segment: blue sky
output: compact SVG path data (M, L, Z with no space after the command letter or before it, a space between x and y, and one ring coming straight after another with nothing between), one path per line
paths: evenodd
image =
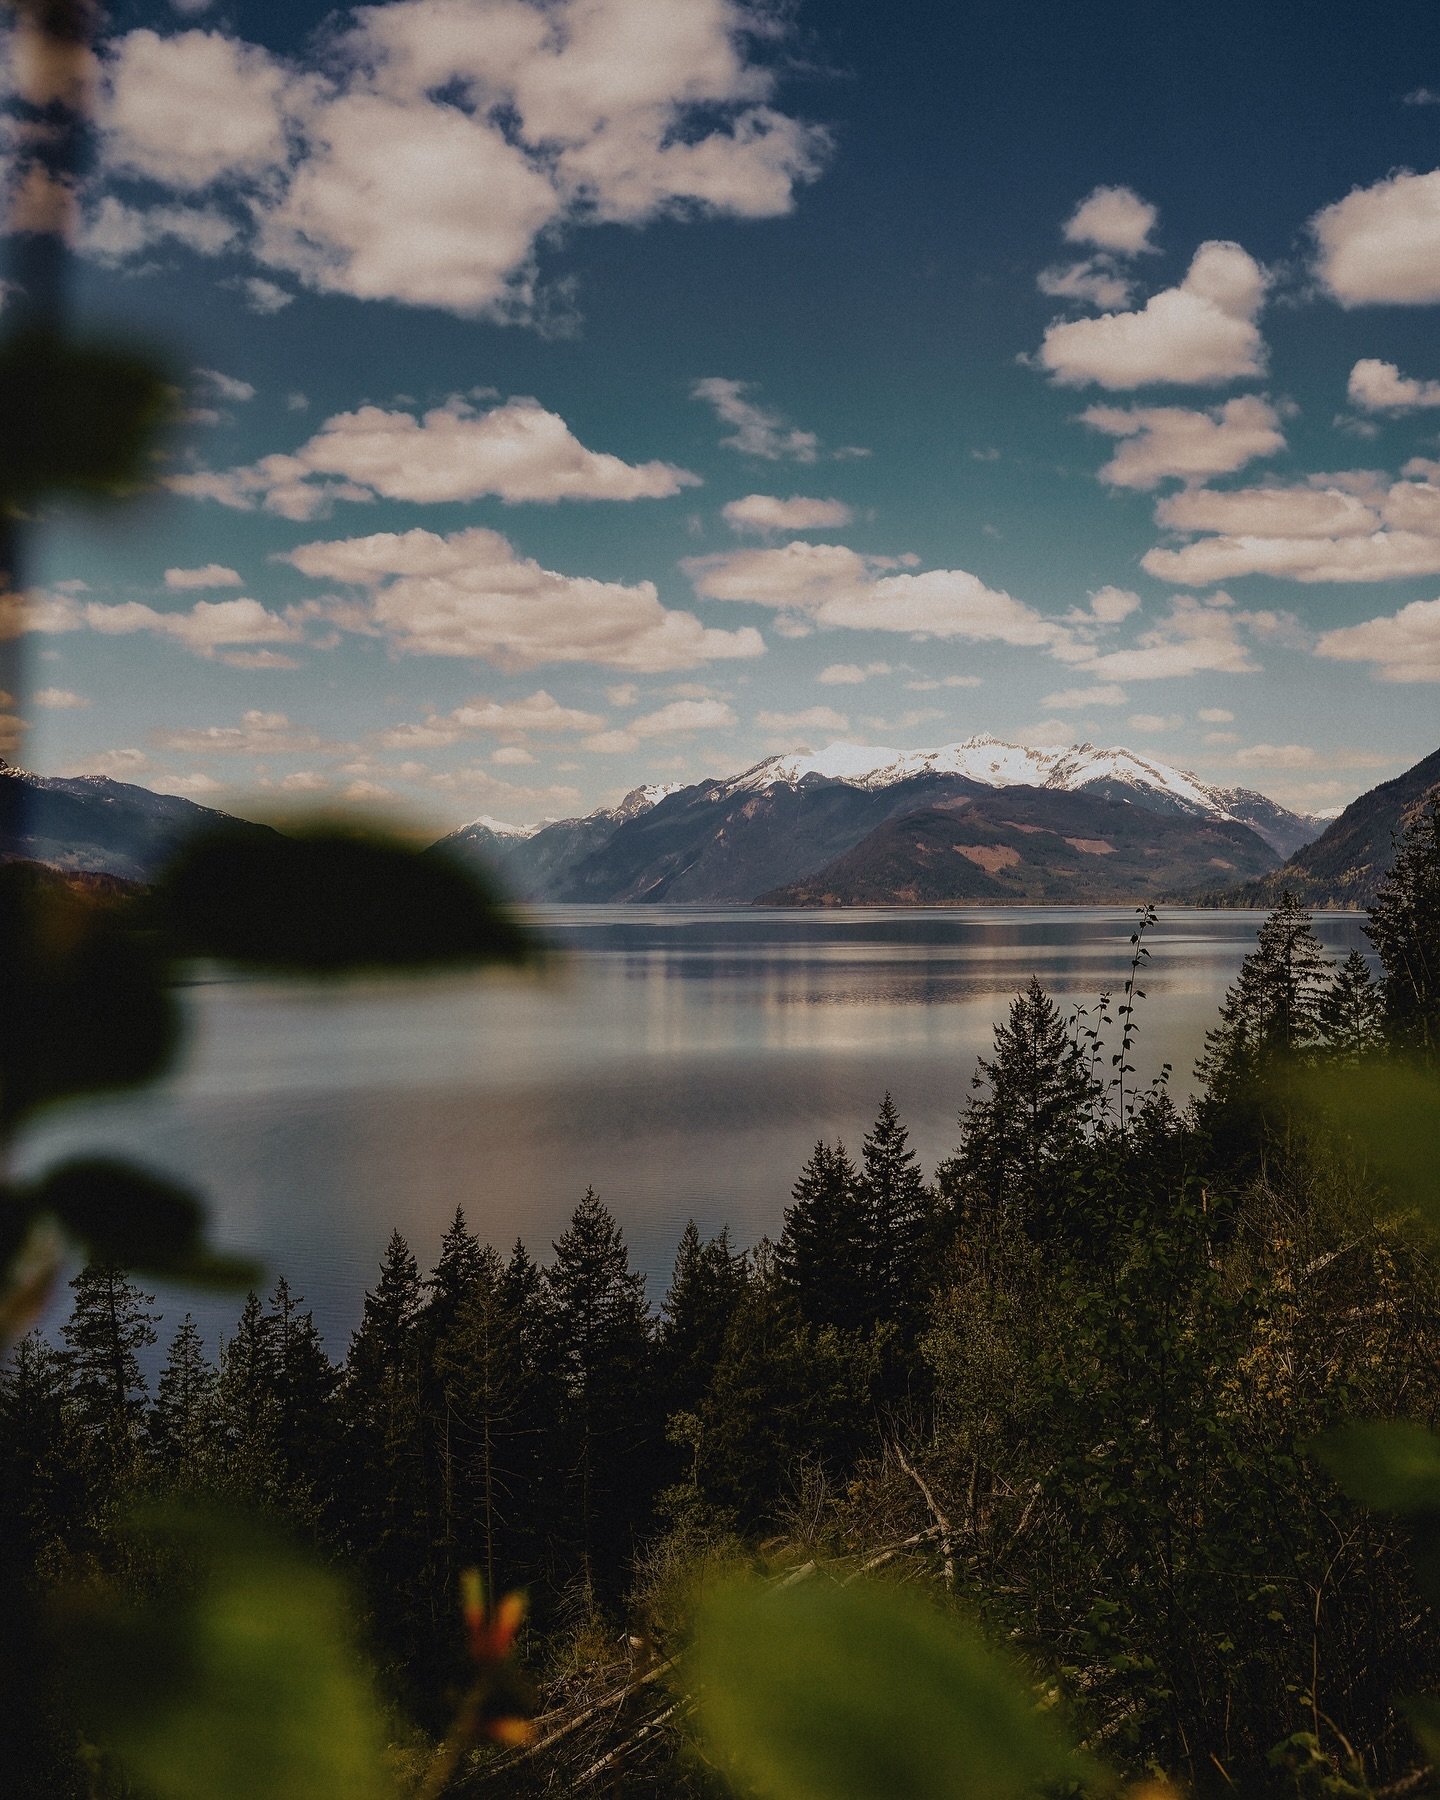
M732 0L398 0L359 10L179 3L116 7L100 65L102 142L76 230L82 311L165 347L190 415L160 465L161 491L122 517L53 516L38 535L34 593L0 612L0 629L31 631L24 760L49 772L100 771L259 815L301 805L365 804L439 829L481 814L516 821L587 810L646 780L685 781L835 738L915 748L987 731L1016 740L1118 743L1310 810L1331 810L1435 748L1440 708L1440 30L1433 5L1306 8L1116 4L741 7Z

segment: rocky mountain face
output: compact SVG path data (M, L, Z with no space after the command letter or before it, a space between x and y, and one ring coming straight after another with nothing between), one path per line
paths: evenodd
M1393 861L1394 842L1422 806L1440 797L1440 753L1439 749L1401 775L1359 796L1313 840L1297 851L1279 870L1215 898L1225 904L1260 907L1273 905L1283 892L1292 891L1308 906L1362 908L1370 904Z
M0 860L24 859L74 872L107 874L138 882L146 882L195 830L222 822L271 837L271 828L244 822L181 797L157 794L145 788L104 777L42 777L0 761L0 783L15 784L9 799L16 803L0 808L0 817L18 820L18 827L0 835Z
M1148 809L1100 794L1017 787L1003 793L983 792L907 812L880 825L838 859L809 877L759 896L761 903L782 906L995 904L1020 901L1052 904L1113 902L1183 896L1217 881L1271 868L1276 855L1252 828L1232 820L1199 819L1176 812Z
M1048 795L1053 804L1036 831L1049 833L1058 869L1084 854L1066 846L1065 838L1133 837L1133 829L1096 827L1090 805L1101 803L1179 822L1155 840L1156 856L1137 860L1133 876L1112 860L1105 876L1084 860L1074 866L1083 895L1174 892L1264 873L1319 826L1246 789L1219 790L1134 752L1083 745L1064 750L1027 748L979 736L937 750L906 752L848 744L772 757L739 774L675 790L636 789L616 808L523 831L480 820L440 841L447 848L480 855L520 893L546 901L742 903L790 890L826 890L834 904L846 901L832 869L880 828L913 814L1006 795ZM1046 898L1055 888L1042 871L1038 839L998 886L972 897ZM876 852L897 869L901 838L892 834ZM865 892L877 891L877 868L867 866ZM913 881L896 874L896 889L926 886ZM1101 857L1119 856L1119 843Z

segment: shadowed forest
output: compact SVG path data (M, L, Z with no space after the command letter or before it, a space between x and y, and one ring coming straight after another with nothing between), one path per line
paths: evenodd
M1394 1194L1354 1113L1440 1042L1440 808L1418 817L1368 921L1380 978L1359 953L1332 965L1292 897L1267 918L1203 1048L1200 1096L1183 1111L1135 1075L1151 912L1138 915L1126 988L1066 1016L1034 981L1012 1003L960 1109L956 1151L926 1180L891 1095L852 1145L817 1143L798 1174L778 1238L745 1248L687 1227L657 1316L604 1199L588 1191L552 1247L479 1243L458 1208L430 1272L392 1235L343 1364L336 1366L287 1281L249 1296L224 1343L204 1345L191 1318L159 1320L145 1291L111 1263L79 1272L63 1327L23 1339L0 1378L0 1511L11 1523L4 1554L42 1606L91 1590L141 1595L178 1577L129 1528L134 1507L182 1497L270 1518L346 1578L374 1667L399 1791L420 1791L468 1676L457 1591L473 1567L489 1593L529 1596L518 1655L537 1722L525 1741L465 1754L444 1792L726 1792L667 1676L705 1582L740 1568L780 1582L871 1573L976 1616L1088 1751L1131 1775L1161 1769L1192 1788L1344 1794L1413 1792L1423 1758L1396 1701L1436 1686L1440 1641L1412 1560L1412 1532L1351 1500L1313 1451L1326 1432L1359 1419L1440 1420L1440 1286L1432 1241ZM10 1734L35 1795L121 1795L133 1792L52 1690Z

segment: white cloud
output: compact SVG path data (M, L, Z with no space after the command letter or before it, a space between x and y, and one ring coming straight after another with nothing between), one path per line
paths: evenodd
M199 568L188 569L175 567L167 569L164 576L165 586L173 590L211 589L221 587L244 585L241 576L235 571L225 566L212 563Z
M860 685L873 676L886 676L892 672L889 663L875 662L864 666L854 664L838 663L829 665L821 670L815 679L819 685Z
M1116 624L1139 610L1141 604L1140 597L1132 591L1108 585L1089 594L1089 613L1097 621L1103 624Z
M504 766L524 766L534 764L536 758L520 744L507 744L499 747L492 753L490 759L493 764Z
M983 685L982 677L973 675L950 675L939 679L927 678L912 680L905 683L906 691L919 692L928 692L943 689L974 688Z
M1058 712L1073 709L1081 709L1093 706L1119 706L1126 703L1127 697L1125 690L1117 684L1109 683L1083 687L1072 687L1063 689L1045 696L1040 703L1045 710Z
M503 669L518 671L549 663L593 663L632 673L658 673L695 667L716 659L747 658L763 654L764 642L752 627L734 631L705 628L694 614L664 608L651 581L627 585L559 574L517 555L503 535L480 528L442 536L420 530L303 545L285 558L307 576L372 589L368 618L403 653L481 658Z
M1139 311L1105 313L1101 317L1053 322L1046 331L1036 360L1062 385L1096 384L1111 389L1129 389L1153 383L1208 385L1263 373L1266 352L1255 321L1263 303L1268 279L1261 267L1238 244L1211 240L1200 246L1181 285L1154 294Z
M232 402L244 402L253 398L257 390L252 384L214 369L198 367L192 372L217 398Z
M1151 250L1150 235L1158 220L1158 210L1127 186L1096 186L1065 223L1064 236L1068 242L1086 243L1127 256L1136 255Z
M614 754L632 751L644 740L689 734L704 730L728 730L738 722L729 704L715 699L693 700L675 700L653 713L629 720L623 728L599 733L584 740L586 749L599 754Z
M1440 682L1440 599L1412 602L1393 614L1325 632L1316 643L1316 654L1334 661L1373 663L1375 678L1392 683Z
M1235 398L1213 409L1091 407L1079 416L1084 423L1121 441L1111 460L1098 471L1099 479L1114 486L1144 490L1172 477L1190 481L1233 472L1255 458L1272 455L1286 447L1277 411L1261 397L1248 395Z
M286 113L292 101L290 75L269 53L213 32L193 30L163 37L148 28L127 33L111 45L106 58L107 90L101 116L109 165L185 191L201 190L224 177L261 177L277 171L286 159Z
M293 303L294 295L274 282L260 277L244 278L240 284L249 310L263 316L273 315Z
M1065 627L1004 593L992 590L967 571L940 569L918 573L887 574L899 561L914 562L915 558L867 558L843 546L812 544L799 540L780 548L743 550L688 559L683 565L702 597L771 607L822 626L1053 648L1070 635Z
M84 618L81 606L70 593L59 591L28 590L22 594L0 592L0 640L12 639L30 633L49 635L69 632L83 628Z
M335 498L369 501L376 496L415 503L451 503L495 495L507 503L569 499L625 501L664 497L699 483L699 477L661 461L632 465L615 456L586 449L561 418L528 398L513 399L482 412L461 397L455 397L420 417L372 406L333 416L293 454L273 454L251 465L221 472L199 472L169 478L171 490L245 510L260 504L297 520L315 517Z
M1183 714L1164 715L1152 713L1137 713L1129 716L1128 724L1134 730L1146 733L1152 733L1177 729L1185 723Z
M382 731L378 741L386 748L430 747L447 745L469 735L486 732L509 740L534 735L556 735L595 732L606 723L601 715L563 706L543 688L525 698L504 702L482 697L467 702L444 715L432 715L420 724L405 724Z
M793 496L787 499L759 494L752 494L726 504L721 511L724 518L734 530L759 532L782 531L803 531L849 525L852 519L851 508L839 500Z
M818 177L829 150L828 134L775 108L776 68L755 55L785 35L776 18L732 0L693 0L661 8L649 0L507 0L396 0L390 5L358 8L322 42L313 67L287 62L215 31L132 31L110 46L104 124L108 166L188 192L219 186L250 215L256 259L323 291L442 307L463 315L536 318L545 309L535 267L537 240L565 225L711 213L757 219L789 212L799 185Z
M1368 304L1429 304L1440 300L1440 169L1422 174L1401 170L1324 208L1311 219L1310 228L1316 243L1316 271L1323 286L1345 308Z
M1227 709L1219 707L1205 707L1197 710L1196 717L1200 722L1212 724L1226 724L1233 723L1235 718L1234 713Z
M1107 257L1095 257L1067 265L1058 265L1041 271L1036 280L1040 291L1050 297L1076 300L1106 311L1116 311L1129 305L1133 291L1133 283L1118 271Z
M211 205L169 204L140 207L129 205L112 195L104 195L84 217L77 232L77 245L85 254L110 265L127 261L170 239L201 255L215 256L232 247L240 233L235 221Z
M330 747L312 730L294 726L285 714L252 709L244 712L239 726L215 726L158 731L151 735L156 747L172 753L190 755L217 754L282 754L303 753Z
M1349 377L1347 392L1350 402L1368 412L1400 412L1440 406L1440 381L1415 379L1401 375L1397 365L1374 359L1362 359L1355 364Z
M789 460L801 463L813 463L820 457L819 440L815 433L789 427L781 414L744 397L756 384L721 377L708 377L697 381L692 388L692 396L711 404L721 422L735 427L731 435L721 438L721 444L745 454L772 461Z
M770 736L792 739L810 734L826 734L843 735L849 731L849 720L829 707L816 706L791 713L763 711L756 714L754 722L756 728Z
M239 598L217 602L199 601L187 612L165 614L140 602L109 604L91 602L83 608L83 621L91 630L111 636L150 632L172 638L202 657L234 662L233 646L298 642L303 635L295 625L269 612L255 599Z
M1312 477L1305 485L1244 488L1220 492L1201 488L1180 492L1161 501L1156 508L1157 523L1177 532L1213 532L1179 548L1155 547L1142 558L1142 567L1160 579L1199 587L1258 573L1305 583L1379 581L1440 573L1440 465L1414 458L1403 473L1417 478L1385 484L1384 478L1369 472Z
M150 772L154 767L152 757L134 746L100 751L83 756L71 764L71 772L78 775L99 775L118 780L132 780L138 776Z
M36 691L32 697L33 704L45 710L76 710L89 708L92 703L90 699L70 690L54 687L45 687Z
M1238 734L1232 731L1217 731L1206 732L1203 737L1204 744L1211 747L1226 746L1239 742Z
M1088 672L1122 682L1187 676L1202 672L1253 673L1259 667L1240 633L1244 621L1231 610L1227 596L1216 596L1209 605L1184 594L1173 599L1169 616L1140 633L1133 647L1088 656L1082 665Z

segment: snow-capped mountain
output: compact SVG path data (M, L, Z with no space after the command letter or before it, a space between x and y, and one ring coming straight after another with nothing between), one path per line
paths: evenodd
M778 784L797 785L807 779L837 780L868 789L881 789L923 774L957 775L993 787L1024 785L1072 792L1103 787L1139 790L1169 799L1176 809L1221 819L1234 817L1218 791L1186 773L1124 748L1101 748L1088 744L1065 748L1016 745L982 734L935 749L900 751L891 748L835 743L816 753L803 750L769 757L741 774L715 784L721 794L762 791Z

